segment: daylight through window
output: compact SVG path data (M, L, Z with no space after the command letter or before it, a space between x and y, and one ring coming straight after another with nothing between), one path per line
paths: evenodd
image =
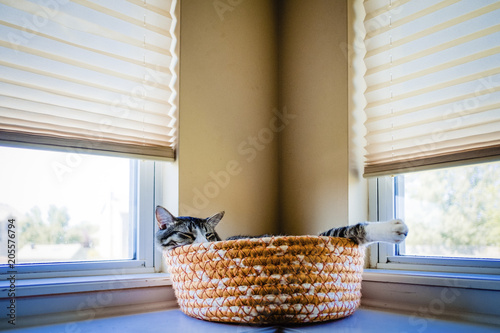
M0 194L0 264L7 263L7 221L14 220L16 229L17 263L23 263L114 260L123 259L134 259L135 220L134 215L133 194L131 180L136 168L136 162L131 159L25 149L0 147L1 162L0 167L0 183L2 187Z
M398 215L403 217L411 230L405 243L401 248L401 254L415 256L463 257L488 258L495 258L500 259L500 211L498 207L500 200L500 162L489 163L419 172L398 176L396 180L396 210Z

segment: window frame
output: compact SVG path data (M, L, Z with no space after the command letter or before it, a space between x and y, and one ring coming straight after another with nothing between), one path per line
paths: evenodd
M135 239L135 254L133 259L115 260L83 261L39 263L17 263L12 270L7 264L0 266L7 269L0 274L0 279L5 280L10 274L15 273L16 280L35 279L46 279L68 277L77 277L105 275L145 274L161 272L161 252L154 244L155 225L154 220L154 209L162 198L162 162L150 160L136 160L130 174L131 194L130 206L134 220L136 232Z
M404 252L404 242L399 245L384 243L379 243L371 245L370 267L385 270L400 270L422 272L454 273L461 274L481 274L497 276L500 280L500 260L493 259L446 257L407 256L399 254ZM368 179L369 193L370 217L371 221L381 221L404 217L404 208L401 202L404 194L404 181L398 180L397 176L385 176L381 177L373 178ZM415 231L410 230L410 232L419 232Z

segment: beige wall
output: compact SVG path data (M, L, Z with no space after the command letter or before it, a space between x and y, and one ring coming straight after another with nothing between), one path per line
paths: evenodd
M218 229L222 237L237 234L277 233L278 194L277 169L277 142L275 133L267 130L273 117L273 110L278 107L277 90L277 51L275 22L272 1L264 0L238 1L222 1L227 7L214 7L215 1L199 0L182 0L181 5L180 81L179 176L180 215L208 216L224 209L226 214Z
M281 174L282 214L286 232L293 234L315 234L333 227L348 224L348 148L347 59L340 46L347 42L347 10L346 1L312 1L288 0L283 2L281 27L282 39L280 56L281 66L281 104L299 117L284 131L282 139L280 168Z
M352 216L366 216L366 203L356 197L365 187L355 169L357 160L349 152L352 117L349 117L348 85L348 62L345 50L348 42L347 19L347 1L315 0L310 1L292 0L277 1L259 0L233 1L181 0L181 8L179 165L180 214L207 216L223 209L227 214L220 226L221 236L236 234L255 234L278 231L290 234L314 234L332 227L347 224ZM279 121L278 113L288 115L285 123ZM215 3L227 6L214 7Z

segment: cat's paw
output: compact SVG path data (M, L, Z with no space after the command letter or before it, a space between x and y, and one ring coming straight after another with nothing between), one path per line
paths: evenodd
M384 222L380 222L370 223L366 228L368 242L385 242L394 243L398 244L404 241L409 231L407 226L402 220L398 219L388 221Z
M397 244L403 242L406 238L408 234L409 230L407 225L401 220L399 219L395 219L387 222L390 227L390 242L393 242Z

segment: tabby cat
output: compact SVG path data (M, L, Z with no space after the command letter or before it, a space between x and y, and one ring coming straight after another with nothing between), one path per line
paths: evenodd
M161 206L157 206L156 211L156 217L159 229L156 235L157 242L162 249L171 249L179 246L196 243L220 241L221 239L215 230L215 228L224 215L224 211L204 219L192 217L175 217L167 210ZM399 219L382 222L364 222L349 226L334 228L320 234L320 236L344 237L352 240L358 244L363 245L375 242L379 242L400 243L405 239L408 232L407 226ZM253 238L251 236L234 236L227 239ZM257 236L263 237L268 235Z

